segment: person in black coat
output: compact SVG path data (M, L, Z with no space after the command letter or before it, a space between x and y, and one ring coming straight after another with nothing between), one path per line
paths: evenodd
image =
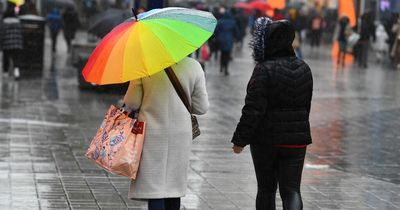
M68 51L69 53L71 49L71 41L75 38L75 34L78 29L80 25L79 19L78 18L78 14L73 7L68 7L64 13L63 16L63 22L64 28L63 33L64 31L64 37L67 45Z
M306 146L312 142L310 131L309 115L310 113L313 85L312 73L308 65L303 61L295 56L292 44L295 34L295 29L288 20L272 21L268 18L259 18L256 22L252 43L253 55L256 65L247 87L247 93L244 106L242 110L242 115L232 139L234 153L240 153L246 145L250 145L250 149L252 156L258 184L258 191L256 201L256 210L275 209L275 199L278 182L280 194L283 202L283 208L292 210L301 209L303 205L300 192L300 184L306 150Z
M360 33L360 37L358 41L359 48L358 57L357 55L358 66L363 68L367 68L368 56L368 52L370 47L370 43L371 39L375 42L376 39L375 32L376 31L374 22L375 20L374 14L373 12L369 12L367 13L366 13L361 16Z
M10 68L12 70L11 75L13 75L16 80L20 78L20 63L19 54L23 48L23 44L22 27L19 19L16 14L15 9L16 5L8 2L7 4L7 8L5 12L2 20L0 24L0 48L3 52L3 71L5 76L8 76Z

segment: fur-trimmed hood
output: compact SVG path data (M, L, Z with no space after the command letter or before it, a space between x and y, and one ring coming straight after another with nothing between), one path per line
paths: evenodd
M256 20L253 36L253 39L250 44L253 49L253 57L256 62L262 62L269 59L276 57L286 57L295 56L294 50L292 46L293 41L295 36L295 30L293 26L290 22L286 20L274 21L266 17L261 17Z

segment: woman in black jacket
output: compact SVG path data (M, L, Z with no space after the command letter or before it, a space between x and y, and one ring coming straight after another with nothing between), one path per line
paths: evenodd
M290 22L285 20L279 21L272 21L267 18L259 18L256 23L252 45L254 58L257 63L247 87L247 94L242 112L242 116L238 124L232 140L234 153L239 153L249 144L255 168L258 185L258 191L256 201L256 210L275 209L275 198L278 182L280 194L283 202L283 208L292 210L299 209L303 206L300 193L300 185L306 147L311 141L309 118L313 86L311 70L305 62L296 57L292 45L295 34L294 28Z

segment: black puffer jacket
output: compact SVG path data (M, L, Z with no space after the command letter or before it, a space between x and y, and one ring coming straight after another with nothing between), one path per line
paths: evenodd
M262 54L263 58L257 57L254 55L259 61L255 68L247 88L247 94L242 112L242 116L234 134L232 141L235 145L242 146L249 144L259 144L274 145L281 144L296 145L311 144L311 139L309 119L313 86L312 74L308 65L303 61L295 57L291 45L293 38L289 35L292 31L291 26L288 22L273 22L265 25L265 34L264 53L257 52L258 56ZM281 33L286 30L284 38L280 37L281 45L277 45L275 39L279 39L279 35L274 33ZM275 49L268 51L271 45ZM285 37L287 42L282 42Z

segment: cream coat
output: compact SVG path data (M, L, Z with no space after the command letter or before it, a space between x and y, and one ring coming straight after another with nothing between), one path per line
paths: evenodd
M147 123L145 138L141 162L139 168L136 181L132 181L128 197L134 199L150 199L159 198L182 197L185 195L187 186L187 173L192 140L192 132L190 115L174 89L165 72L161 71L155 75L135 81L131 82L124 99L125 103L129 108L136 109L140 107L139 118ZM193 114L204 114L207 110L209 105L204 73L199 63L195 60L191 58L186 58L172 67L189 99L191 102Z

